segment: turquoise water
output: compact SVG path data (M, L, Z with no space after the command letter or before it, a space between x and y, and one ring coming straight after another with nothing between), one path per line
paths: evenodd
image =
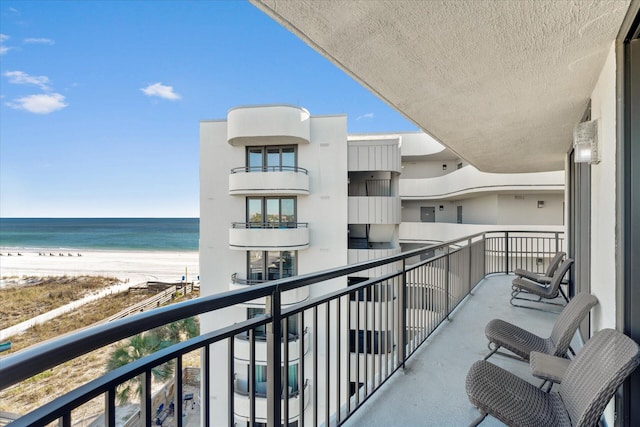
M199 218L24 218L0 218L0 247L22 249L62 249L141 250L198 250L199 230Z

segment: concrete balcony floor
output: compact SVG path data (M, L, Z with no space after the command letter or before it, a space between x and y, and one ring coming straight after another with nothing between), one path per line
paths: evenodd
M469 367L488 353L487 340L484 334L485 325L494 318L499 318L522 327L543 337L548 337L558 314L513 307L509 303L512 275L495 275L485 278L475 289L472 296L467 297L450 317L451 321L445 321L409 360L404 371L400 371L388 380L344 425L349 426L467 426L480 414L469 401L465 389L465 380ZM530 374L529 364L496 354L488 360L502 367L537 386L542 382ZM487 427L504 425L489 415L480 426ZM574 349L580 346L576 335L574 339Z

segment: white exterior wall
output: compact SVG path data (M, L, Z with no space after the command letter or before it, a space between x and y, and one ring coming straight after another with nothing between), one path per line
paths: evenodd
M309 223L310 247L303 251L298 252L299 258L298 275L346 265L348 241L347 236L347 196L348 192L347 175L347 141L346 116L337 116L311 117L311 144L298 146L298 165L309 170L310 182L310 196L298 197L298 221ZM346 279L334 279L333 281L324 283L322 289L311 289L311 296L346 286Z
M435 222L440 223L457 223L457 207L462 205L463 215L463 223L469 224L538 225L558 225L563 224L564 216L564 195L558 192L539 193L525 194L521 193L493 194L454 200L433 199L421 200L402 200L402 222L420 222L420 207L435 207ZM538 208L538 201L544 201L544 208Z
M516 195L511 194L498 196L498 202L497 211L498 215L496 223L508 225L515 224L550 225L558 225L563 223L564 202L564 198L563 194L549 193L543 194L520 194L516 200ZM543 207L538 208L538 200L544 203Z
M452 160L424 161L413 160L409 158L410 159L403 159L402 166L402 177L405 179L414 179L431 178L446 175L457 169L457 164L462 161ZM442 166L446 164L446 169Z
M240 278L246 277L246 250L230 250L229 234L231 222L244 222L246 217L246 195L229 195L230 168L245 166L245 145L273 145L279 143L274 138L275 130L262 139L259 132L265 125L260 123L255 129L248 129L252 124L251 120L236 121L230 134L226 121L202 121L200 127L200 207L200 275L202 296L211 295L234 289L239 285L231 285L231 275L237 273ZM297 145L297 165L309 171L309 194L297 196L297 220L308 223L309 247L297 252L298 275L345 265L348 261L347 214L347 140L345 116L309 117L309 140ZM246 319L246 307L234 307L201 316L201 331L206 332ZM225 345L213 347L215 362L212 366L211 384L227 382L227 351ZM228 407L228 390L212 388L210 401L213 413L224 413ZM346 279L342 278L323 283L322 289L310 289L309 295L321 294L346 286ZM282 110L285 114L284 121L289 124L292 116L290 107L262 107L272 120L273 112ZM259 107L250 107L250 116L256 120L260 119ZM327 354L321 344L315 351L322 359ZM230 113L246 119L242 109L233 109ZM228 142L229 136L234 136L234 146ZM284 191L269 194L291 194ZM319 342L324 343L324 336L319 336ZM336 342L332 337L331 345L335 348ZM257 413L259 419L267 414ZM327 375L323 372L319 372L320 378ZM295 141L289 138L286 143L290 144ZM347 346L349 342L343 341L341 346ZM266 231L258 229L241 231ZM223 425L227 420L219 420ZM283 296L284 303L288 296Z
M591 166L591 292L599 299L599 305L592 310L592 330L596 331L605 328L615 328L616 323L616 218L616 68L615 45L613 42L608 55L592 95L591 102L591 117L599 121L598 134L601 162Z
M228 144L226 121L202 121L200 125L200 233L199 256L201 286L200 290L202 297L228 291L232 273L245 271L246 255L241 251L233 251L229 249L228 235L230 224L235 221L244 221L245 202L243 197L228 196L228 185L230 169L244 164L244 151ZM201 332L218 329L234 322L245 320L247 310L236 307L200 315ZM211 384L227 384L228 353L223 346L218 345L213 347L216 361L211 367ZM210 391L210 403L212 410L222 414L228 407L228 391L213 387Z

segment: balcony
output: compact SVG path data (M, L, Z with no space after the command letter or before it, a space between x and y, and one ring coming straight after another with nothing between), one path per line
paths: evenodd
M300 287L288 291L282 294L282 302L283 306L289 305L301 302L305 300L309 297L309 287ZM238 277L238 273L234 273L231 277L229 288L231 291L247 289L248 287L261 285L269 282L269 280L249 280ZM243 303L241 305L248 307L265 307L267 302L265 297Z
M241 107L230 110L227 117L227 137L228 143L234 146L257 145L275 145L308 144L310 140L310 113L303 108L284 105L266 106Z
M310 329L296 345L309 343L311 350L301 361L297 378L310 380L301 387L300 403L314 395L303 415L307 424L394 425L436 424L466 425L478 415L465 396L463 379L471 362L483 357L487 352L483 331L486 322L495 317L527 325L528 329L543 335L550 329L555 314L530 311L509 306L510 278L503 273L519 267L545 271L545 249L522 237L515 242L503 232L475 234L434 247L420 249L384 258L316 273L248 286L244 289L183 302L89 328L3 358L0 367L0 390L101 347L124 338L188 316L209 313L269 296L272 310L269 314L229 325L164 349L108 373L66 395L52 397L53 401L20 418L16 425L45 425L60 418L62 425L71 425L79 407L95 397L104 403L103 419L106 425L116 425L115 394L119 385L135 377L142 376L141 420L151 423L155 412L151 402L151 370L170 360L181 368L183 355L200 350L204 394L198 400L202 406L200 425L211 425L214 414L218 423L233 424L235 416L245 408L251 424L258 421L258 405L269 420L293 419L297 406L288 392L283 400L279 382L268 381L264 388L267 399L257 390L237 400L234 367L214 363L213 344L223 350L231 362L241 355L235 336L248 333L250 346L256 348L258 331L267 325L266 378L284 378L283 360L290 360L288 334L281 344L283 320L297 317L300 330ZM401 264L398 270L322 295L323 282L389 264ZM369 340L364 340L362 351L368 357L351 357L348 331L384 331L383 352L367 348ZM282 294L292 290L316 285L319 297L289 306L282 306ZM494 356L496 362L531 379L524 364ZM435 250L443 254L409 265L405 261ZM175 375L175 401L182 401L182 376ZM374 301L362 304L351 300L361 292L374 295ZM256 351L250 350L248 366L257 363ZM182 405L176 405L175 419L182 419ZM213 368L224 370L222 375L211 376ZM406 366L405 375L394 375Z
M282 222L274 222L272 223L233 223L232 227L229 231L229 248L242 251L251 250L263 250L267 251L286 250L300 250L308 248L310 243L308 223Z
M257 195L309 195L309 177L308 172L305 168L280 166L278 167L262 167L258 168L244 167L239 167L232 169L229 178L229 194L246 196Z
M287 341L290 362L297 362L301 355L306 355L309 351L309 346L310 340L308 336L308 328L302 335L296 334L288 334ZM251 360L250 352L251 342L247 334L242 334L235 337L235 345L236 360L240 360L247 361ZM255 362L267 362L266 334L257 334L255 344ZM282 354L284 352L284 341L281 347Z
M451 321L446 321L431 336L429 344L420 348L407 362L403 375L393 375L344 425L351 426L432 425L468 426L478 415L478 410L469 403L465 389L465 377L472 363L483 358L488 352L484 329L485 325L494 318L499 318L515 324L525 326L529 330L542 336L548 336L557 316L556 314L512 307L508 302L513 275L494 275L486 278L474 289L473 293L450 315ZM493 356L490 361L537 385L537 379L531 376L528 364L501 356ZM488 427L505 425L494 418L488 416L480 426ZM574 348L579 348L581 343L573 342Z
M484 192L507 191L554 191L563 192L565 182L564 171L528 173L516 174L490 173L482 172L471 166L467 166L448 174L432 178L412 179L400 179L400 195L403 200L432 200L445 199Z
M281 412L285 413L285 405L288 406L288 421L292 422L298 419L300 415L309 404L309 386L307 381L303 385L304 392L294 391L289 393L289 395L281 400ZM241 418L245 423L250 420L252 408L252 400L246 386L240 386L235 389L234 402L235 416ZM256 396L253 410L257 413L267 414L267 406L266 383L260 383L257 388ZM266 423L266 418L256 418L256 422L261 422Z

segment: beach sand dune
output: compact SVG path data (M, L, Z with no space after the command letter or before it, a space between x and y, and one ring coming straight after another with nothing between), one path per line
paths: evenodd
M74 256L69 256L67 251L63 252L63 256L59 256L59 251L46 251L44 256L37 251L28 252L20 251L21 256L17 256L17 250L10 251L4 248L0 260L0 274L1 278L32 276L93 275L114 277L133 285L149 281L160 281L171 282L180 281L186 274L188 281L196 280L199 273L199 256L197 251L152 251L82 250L78 257L78 250L70 253ZM8 252L12 252L12 256L7 256ZM50 252L54 255L49 257Z

